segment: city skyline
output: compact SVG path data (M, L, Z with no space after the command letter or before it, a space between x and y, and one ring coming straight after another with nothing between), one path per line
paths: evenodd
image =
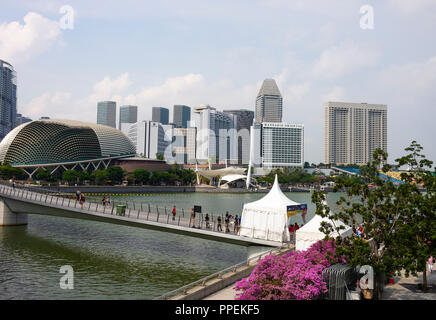
M264 78L275 78L283 96L283 121L305 124L305 159L309 162L324 162L323 104L328 101L380 103L390 106L388 148L390 162L401 154L413 139L423 145L425 154L431 159L436 159L436 149L431 139L436 133L432 123L436 62L435 44L431 41L436 5L430 1L388 1L373 3L376 24L373 30L365 30L359 27L361 2L352 0L347 2L332 0L328 4L319 1L293 2L277 1L233 4L227 1L200 6L194 0L184 4L143 4L134 1L126 6L109 1L105 6L78 1L70 3L75 11L74 30L59 29L61 1L48 0L35 3L21 3L6 1L0 14L0 34L4 40L0 45L0 59L10 62L18 74L18 97L17 112L32 119L39 119L41 115L80 120L95 118L95 106L98 101L113 100L119 105L138 105L138 118L143 119L153 106L165 106L171 109L174 104L193 106L208 104L221 110L246 108L254 111L254 98ZM108 34L120 45L109 50ZM23 42L12 41L6 34L12 34ZM274 24L257 23L267 20L274 16ZM177 59L171 49L178 46ZM105 57L95 55L99 51L105 51ZM143 30L155 30L154 34ZM16 43L27 43L20 47ZM28 39L30 33L36 36ZM155 43L152 49L148 43Z

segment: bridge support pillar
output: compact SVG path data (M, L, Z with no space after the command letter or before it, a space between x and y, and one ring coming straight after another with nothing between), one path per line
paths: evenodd
M8 206L4 201L4 200L0 198L0 226L10 226L23 225L27 225L27 214L23 213L16 213L12 212Z
M252 245L254 246L248 246L247 253L247 258L250 259L260 255L269 251L273 248L270 248L272 247Z

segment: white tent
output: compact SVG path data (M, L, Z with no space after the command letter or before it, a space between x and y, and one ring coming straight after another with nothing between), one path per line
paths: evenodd
M291 200L284 195L279 186L277 176L276 174L274 184L269 193L259 200L250 203L244 204L241 219L240 235L242 236L280 242L289 241L289 231L287 225L287 206L299 205L299 204Z
M336 220L332 220L328 218L324 218L316 214L309 222L302 227L296 231L296 250L300 250L302 251L308 249L311 245L324 238L325 234L319 231L320 226L323 221L331 223L335 228L342 225L346 228L340 231L340 237L344 238L352 235L352 228L345 225L342 221ZM335 231L329 235L336 238L339 234Z

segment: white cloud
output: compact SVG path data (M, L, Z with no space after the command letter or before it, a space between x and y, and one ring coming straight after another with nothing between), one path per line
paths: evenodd
M344 101L345 99L345 90L344 88L339 86L335 86L331 91L321 97L323 102L334 101Z
M412 0L414 1L406 0L389 0L389 5L397 10L404 15L414 15L424 13L436 13L436 1L432 0Z
M25 24L22 24L18 21L14 21L9 23L5 23L0 24L0 58L1 58L14 64L18 62L24 61L40 54L45 51L54 43L60 39L61 35L61 31L58 22L48 19L34 12L29 12L23 19Z
M407 92L410 94L414 93L417 94L421 94L426 93L434 95L434 88L436 85L436 55L427 60L422 62L412 62L402 65L393 65L385 69L380 73L378 82L393 89L400 90L403 94Z
M292 104L299 103L304 100L303 99L310 91L311 87L311 83L307 82L301 84L292 85L282 94L286 102Z
M380 57L380 53L377 51L369 49L362 45L359 46L352 43L343 43L339 45L331 47L323 51L317 61L315 61L312 71L314 77L331 78L336 78L348 75L361 70L361 69L373 67L378 61Z

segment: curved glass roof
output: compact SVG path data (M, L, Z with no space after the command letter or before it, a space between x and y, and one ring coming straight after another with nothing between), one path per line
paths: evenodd
M69 120L37 120L20 125L9 133L0 143L0 162L8 161L11 164L43 164L96 159L101 158L131 155L135 155L136 151L134 145L126 135L120 131L114 128L102 125Z

